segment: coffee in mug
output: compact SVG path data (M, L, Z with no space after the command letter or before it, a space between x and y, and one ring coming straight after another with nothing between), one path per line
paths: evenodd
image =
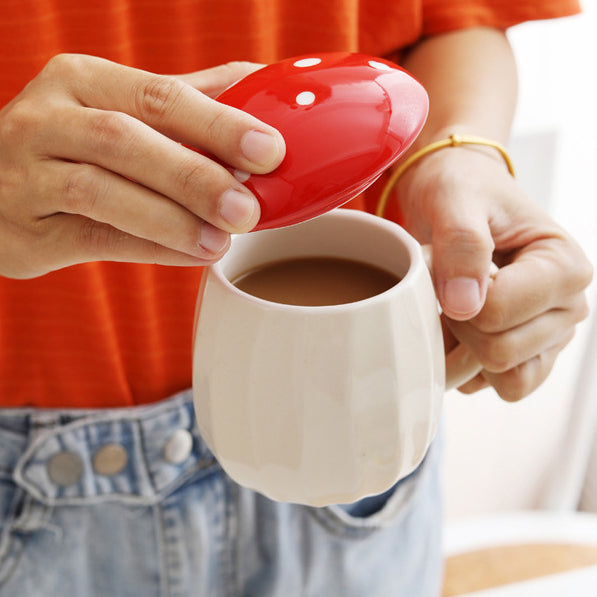
M232 281L235 286L244 292L267 301L289 305L306 306L316 306L337 305L364 300L387 291L399 282L400 278L392 272L368 263L356 260L322 256L315 256L273 261L242 274Z

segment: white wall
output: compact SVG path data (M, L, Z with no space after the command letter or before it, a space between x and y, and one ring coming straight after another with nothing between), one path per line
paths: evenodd
M541 203L583 246L593 263L597 263L597 45L597 6L593 0L584 2L584 14L570 18L524 24L512 29L509 34L519 64L520 98L510 147L521 183L529 195ZM508 509L557 506L560 499L561 482L572 469L567 465L559 469L564 442L571 444L566 432L570 415L579 412L579 405L574 405L579 366L589 334L589 321L580 326L576 337L560 356L549 378L534 394L517 404L503 403L491 389L469 397L453 392L446 396L446 511L448 520ZM589 289L591 300L597 305L596 286L594 282Z

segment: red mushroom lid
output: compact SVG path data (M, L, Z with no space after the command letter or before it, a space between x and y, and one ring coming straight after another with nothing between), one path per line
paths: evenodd
M280 166L269 174L260 175L235 172L236 176L254 193L261 205L261 218L255 230L283 227L313 218L352 199L375 181L412 143L423 127L428 111L428 97L423 87L411 75L391 62L361 54L341 53L320 53L285 60L265 67L249 75L220 94L218 101L245 111L279 130L286 142L286 155Z

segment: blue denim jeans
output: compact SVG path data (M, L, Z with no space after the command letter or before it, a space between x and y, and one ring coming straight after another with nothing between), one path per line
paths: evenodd
M190 391L159 403L136 408L84 411L0 410L0 596L5 597L187 597L438 597L441 583L439 461L439 447L433 445L421 467L385 494L349 505L314 508L276 502L236 485L222 470L197 432Z

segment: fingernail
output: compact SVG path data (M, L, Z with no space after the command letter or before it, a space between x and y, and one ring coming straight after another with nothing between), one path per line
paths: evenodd
M233 227L237 229L244 229L253 219L258 205L256 200L244 193L233 189L229 189L223 193L220 203L220 216Z
M481 293L479 284L476 279L464 277L459 277L447 281L444 286L443 293L443 305L444 309L457 314L466 315L476 312L481 306Z
M242 152L246 159L258 166L265 169L273 167L279 160L281 150L280 143L277 137L255 130L251 130L244 134L241 140L240 147Z
M201 224L199 244L205 250L211 253L216 254L227 246L229 235L228 233L213 226L207 223Z

